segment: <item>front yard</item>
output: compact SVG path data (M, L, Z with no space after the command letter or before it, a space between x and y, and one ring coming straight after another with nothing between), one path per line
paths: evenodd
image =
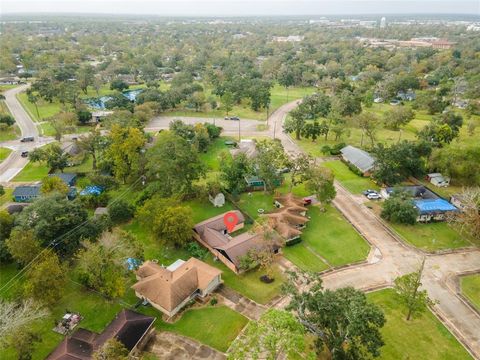
M445 222L438 222L436 223L418 223L414 225L406 225L393 223L389 223L392 228L407 242L425 251L434 251L448 249L453 249L465 247L472 245L467 238L459 233Z
M356 174L349 169L347 165L342 162L343 161L337 160L339 161L330 161L322 163L323 166L330 168L333 172L337 180L349 191L354 194L361 194L364 190L368 189L379 190L379 188L370 178L366 177L362 177Z
M475 274L473 275L464 276L460 278L461 290L464 296L468 298L471 303L480 311L480 274Z
M472 359L464 348L441 322L429 311L409 321L405 320L407 309L400 303L393 289L387 289L367 294L370 301L377 304L383 309L387 321L381 331L385 345L381 349L381 355L379 359L391 360L424 359L434 360L467 359Z

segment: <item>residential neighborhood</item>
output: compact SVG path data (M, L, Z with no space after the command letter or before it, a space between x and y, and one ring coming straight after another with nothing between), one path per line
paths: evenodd
M254 8L245 3L158 3L148 0L133 7L122 0L97 2L94 10L75 0L67 4L42 2L42 10L23 0L7 0L2 15L0 77L0 359L119 360L381 359L480 359L480 41L476 29L480 20L474 4L442 1L441 14L410 0L396 7L387 2L321 2L259 1Z

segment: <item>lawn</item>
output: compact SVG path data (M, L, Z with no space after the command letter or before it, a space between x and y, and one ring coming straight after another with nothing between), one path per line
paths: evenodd
M33 120L38 122L55 115L62 111L62 106L58 100L55 100L51 103L40 98L39 99L37 104L38 110L38 115L35 105L29 102L27 94L24 91L16 96L24 108Z
M210 144L206 153L201 153L200 156L201 161L206 165L209 172L213 171L214 172L218 172L220 169L220 162L222 153L227 153L231 147L225 145L225 141L230 140L232 138L224 137L219 137Z
M13 200L12 199L13 189L11 188L4 188L5 194L0 196L0 207L6 203L7 203Z
M19 136L20 132L19 128L15 125L10 127L5 130L0 130L0 141L5 141L14 140Z
M192 211L192 219L195 224L210 218L229 211L235 209L233 205L228 201L226 201L224 207L214 207L211 202L207 199L196 199L192 200L184 201L182 203L183 206L188 206Z
M480 274L470 275L461 277L461 290L464 296L466 296L475 307L480 311Z
M360 194L367 189L371 189L378 190L379 188L370 178L366 177L362 177L356 174L349 169L347 165L342 162L338 160L339 161L330 161L321 163L322 165L331 169L334 173L336 179L349 191L354 194Z
M393 289L388 289L371 293L367 295L370 301L377 304L383 309L387 321L381 331L385 344L383 348L382 346L380 359L390 360L394 359L398 360L417 359L442 360L449 360L472 359L463 347L441 322L429 311L409 321L405 320L406 312L406 308L398 302L398 299Z
M158 318L156 324L156 329L169 331L183 335L197 340L222 352L225 352L233 341L248 322L247 318L225 306L210 306L204 308L187 310L178 321L173 324L163 322Z
M273 195L269 194L266 194L262 191L253 191L255 192L242 193L239 200L237 204L243 211L251 217L255 219L259 216L258 210L263 209L265 213L270 212L275 209L273 202Z
M431 251L460 248L472 245L468 240L445 222L438 222L436 223L418 223L414 225L407 225L391 223L390 224L407 242L417 247L427 251Z
M7 158L12 151L11 149L5 148L0 147L0 162Z
M370 249L369 245L343 217L337 209L332 206L327 206L325 212L322 212L319 207L311 206L308 211L308 215L311 219L308 223L301 237L303 241L299 244L284 249L285 256L302 269L314 271L321 271L326 264L321 258L325 259L327 263L333 266L338 266L360 261L366 258ZM303 247L306 249L300 251L295 249L297 247ZM305 263L300 261L307 259Z
M19 182L40 181L48 175L48 166L42 162L32 162L30 161L21 172L14 177L13 182Z

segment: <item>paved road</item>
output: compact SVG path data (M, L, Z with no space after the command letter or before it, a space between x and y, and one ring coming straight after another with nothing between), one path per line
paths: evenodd
M459 251L453 254L429 255L419 250L407 245L386 227L377 216L336 181L337 195L333 203L352 224L370 243L372 247L369 258L375 260L326 273L322 276L325 288L335 288L350 286L363 290L370 290L392 286L394 278L417 270L423 258L427 257L422 278L423 286L428 292L430 297L438 301L434 308L442 321L469 350L474 357L480 360L480 316L466 303L459 297L454 289L448 286L447 280L468 271L480 271L480 249ZM288 113L298 105L298 101L294 101L283 106L273 113L269 119L269 128L265 131L257 131L258 120L242 120L242 136L265 136L279 138L288 154L294 155L302 151L288 135L282 132L282 124ZM230 135L238 134L238 123L221 120L216 123L224 128L224 133ZM148 127L152 129L168 128L168 123L175 118L156 118ZM181 118L189 123L205 122L205 119Z
M20 154L24 150L31 150L36 147L44 145L47 141L43 139L39 139L37 127L15 96L28 88L28 85L23 85L11 89L4 92L5 98L5 102L11 113L15 119L17 124L21 131L22 137L31 136L35 138L35 142L22 143L18 140L0 143L0 147L7 147L13 150L9 157L0 163L0 183L9 181L24 168L28 162L28 158L22 158Z

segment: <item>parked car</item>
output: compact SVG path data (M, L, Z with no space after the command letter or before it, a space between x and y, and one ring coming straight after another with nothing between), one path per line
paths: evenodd
M25 157L24 158L28 157L29 152L27 151L22 151L21 153L21 157Z
M371 193L367 195L367 198L370 200L378 200L382 198L381 195L375 192L373 193Z
M311 205L312 203L312 199L310 198L303 198L303 201L304 205Z
M364 191L363 190L363 194L366 196L371 193L377 193L377 191L369 189L368 189Z
M22 142L32 142L34 141L34 137L32 136L27 136L29 137L24 137L19 141Z
M394 101L393 99L390 103L390 105L395 106L402 104L401 103L401 101L396 99Z
M240 120L238 116L234 116L230 117L227 116L223 119L226 120L233 120L237 121Z

